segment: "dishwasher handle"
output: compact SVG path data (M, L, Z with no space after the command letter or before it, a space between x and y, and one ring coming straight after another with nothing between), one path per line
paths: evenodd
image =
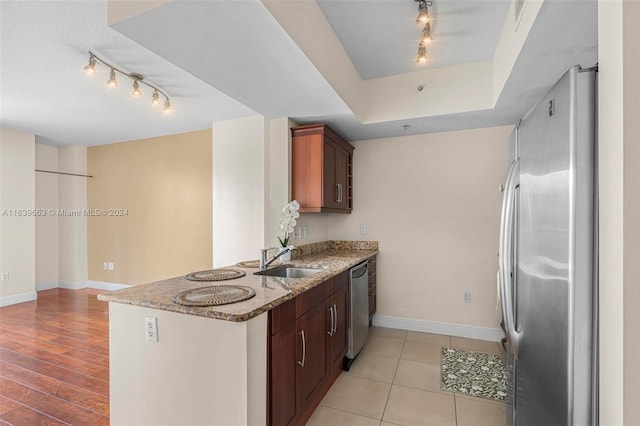
M367 260L351 269L351 277L352 279L359 278L368 273L368 265Z

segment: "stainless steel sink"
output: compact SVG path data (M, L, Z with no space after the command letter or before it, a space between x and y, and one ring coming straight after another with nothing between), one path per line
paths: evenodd
M288 278L305 278L313 275L317 273L322 272L322 269L303 268L295 267L280 266L262 271L256 272L253 274L259 275L279 277Z

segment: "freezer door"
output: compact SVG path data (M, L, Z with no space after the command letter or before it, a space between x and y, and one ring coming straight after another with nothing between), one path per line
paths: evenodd
M593 328L592 313L594 242L594 152L595 148L594 125L594 72L580 72L577 66L566 73L549 93L521 123L519 129L520 172L517 265L514 287L517 295L515 310L519 339L518 358L511 361L515 379L515 399L513 403L516 426L561 425L591 425L591 356Z

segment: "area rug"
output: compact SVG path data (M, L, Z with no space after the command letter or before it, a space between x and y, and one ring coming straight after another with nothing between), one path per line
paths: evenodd
M498 355L488 354L449 348L442 348L441 357L441 390L467 394L473 396L500 401L507 401L507 377L503 362Z

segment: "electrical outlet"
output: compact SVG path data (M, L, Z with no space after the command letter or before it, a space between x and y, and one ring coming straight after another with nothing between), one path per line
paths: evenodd
M360 228L360 234L363 235L367 235L367 226L365 225L361 225Z
M8 281L9 279L9 273L5 272L4 272L0 274L0 277L1 281Z
M145 326L146 342L158 342L158 334L157 317L149 316L145 316Z
M465 291L464 296L464 303L471 303L471 291Z
M108 262L107 267L108 270L113 271L114 269L114 263L112 262Z
M104 270L108 270L108 264L107 262L103 262L103 268Z

